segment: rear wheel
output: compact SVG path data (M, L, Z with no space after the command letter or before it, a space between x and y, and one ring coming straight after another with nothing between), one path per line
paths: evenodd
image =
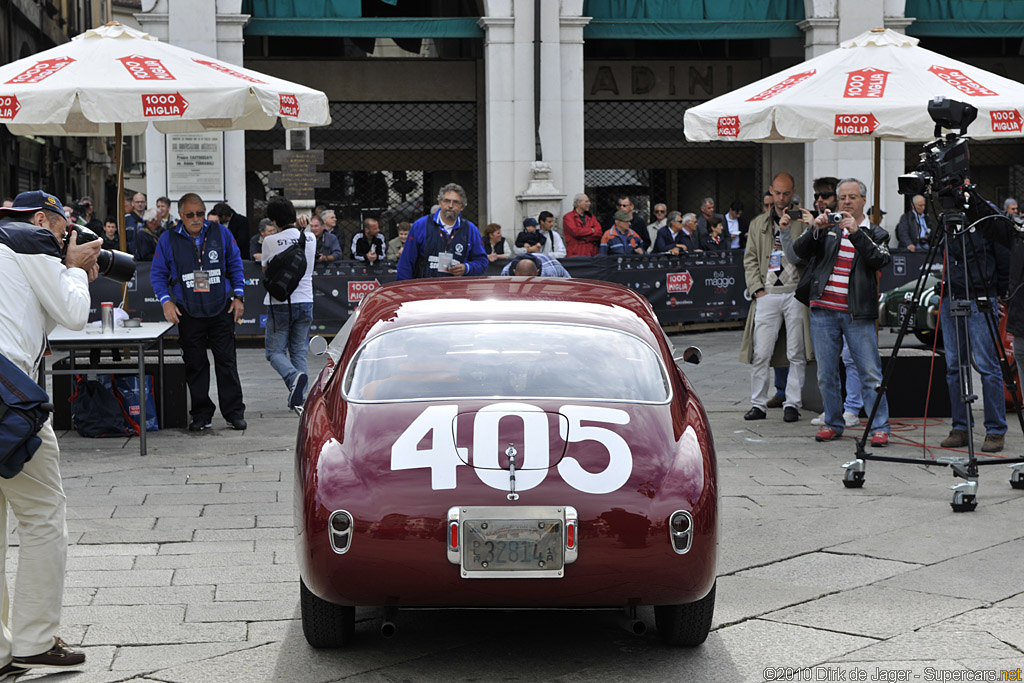
M308 644L315 648L340 648L350 642L354 634L355 616L355 607L338 605L323 600L312 593L300 579L300 606L303 632Z
M703 643L710 632L715 604L716 582L705 597L695 602L681 605L654 606L656 628L663 642L671 646L696 646Z

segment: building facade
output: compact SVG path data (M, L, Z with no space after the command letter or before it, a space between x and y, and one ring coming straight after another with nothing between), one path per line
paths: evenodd
M383 217L386 231L429 210L441 185L458 181L470 194L466 214L480 225L496 221L513 233L523 218L547 209L559 216L569 210L576 192L591 194L598 215L607 216L618 193L629 194L645 217L653 203L664 202L672 209L696 211L703 196L714 197L720 210L738 198L755 213L772 174L786 170L797 178L797 192L809 201L812 178L823 176L873 177L872 143L823 140L811 144L688 143L682 130L685 109L831 49L865 30L882 26L920 37L923 46L1021 81L1020 48L1024 30L1024 3L989 2L945 3L932 0L774 0L767 2L664 3L641 0L364 0L360 2L241 0L144 0L139 19L145 29L175 43L175 12L189 28L177 34L185 46L325 91L331 103L332 124L309 131L311 148L323 150L330 186L316 189L315 201L336 210L349 232L366 216ZM284 148L284 130L235 133L239 143L224 142L236 176L228 184L228 201L257 218L269 193L274 150ZM972 146L974 174L997 199L1024 192L1020 145L999 141ZM918 145L882 144L881 208L894 218L904 211L904 198L896 193L896 176L916 164ZM162 141L152 132L146 140L149 193L159 192Z

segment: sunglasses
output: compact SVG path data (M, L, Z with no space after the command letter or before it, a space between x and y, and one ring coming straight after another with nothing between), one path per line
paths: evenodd
M186 212L181 215L185 218L190 219L199 217L200 218L204 217L204 212Z
M814 198L815 200L823 198L827 199L835 196L836 192L824 192L820 193L814 193Z

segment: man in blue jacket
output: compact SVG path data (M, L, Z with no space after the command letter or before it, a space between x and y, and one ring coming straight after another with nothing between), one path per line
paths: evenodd
M472 222L461 218L461 212L466 204L466 193L459 184L450 183L441 188L438 197L439 210L432 215L421 217L412 225L398 264L396 280L469 275L484 275L488 261L479 230Z
M151 272L151 282L167 321L177 324L192 404L190 431L203 431L212 427L214 405L209 396L210 375L207 348L213 352L221 413L235 430L246 430L242 391L236 363L234 327L243 314L244 277L241 256L238 246L227 226L205 221L206 211L203 201L197 194L187 193L178 200L179 222L174 228L163 233L158 242Z

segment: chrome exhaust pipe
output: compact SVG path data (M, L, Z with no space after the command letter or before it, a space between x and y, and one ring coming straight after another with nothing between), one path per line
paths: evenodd
M381 636L387 639L393 638L396 633L397 628L394 622L386 619L382 622L380 630Z
M646 622L633 616L627 615L623 615L618 619L618 623L621 628L635 636L643 636L647 630L647 626Z

